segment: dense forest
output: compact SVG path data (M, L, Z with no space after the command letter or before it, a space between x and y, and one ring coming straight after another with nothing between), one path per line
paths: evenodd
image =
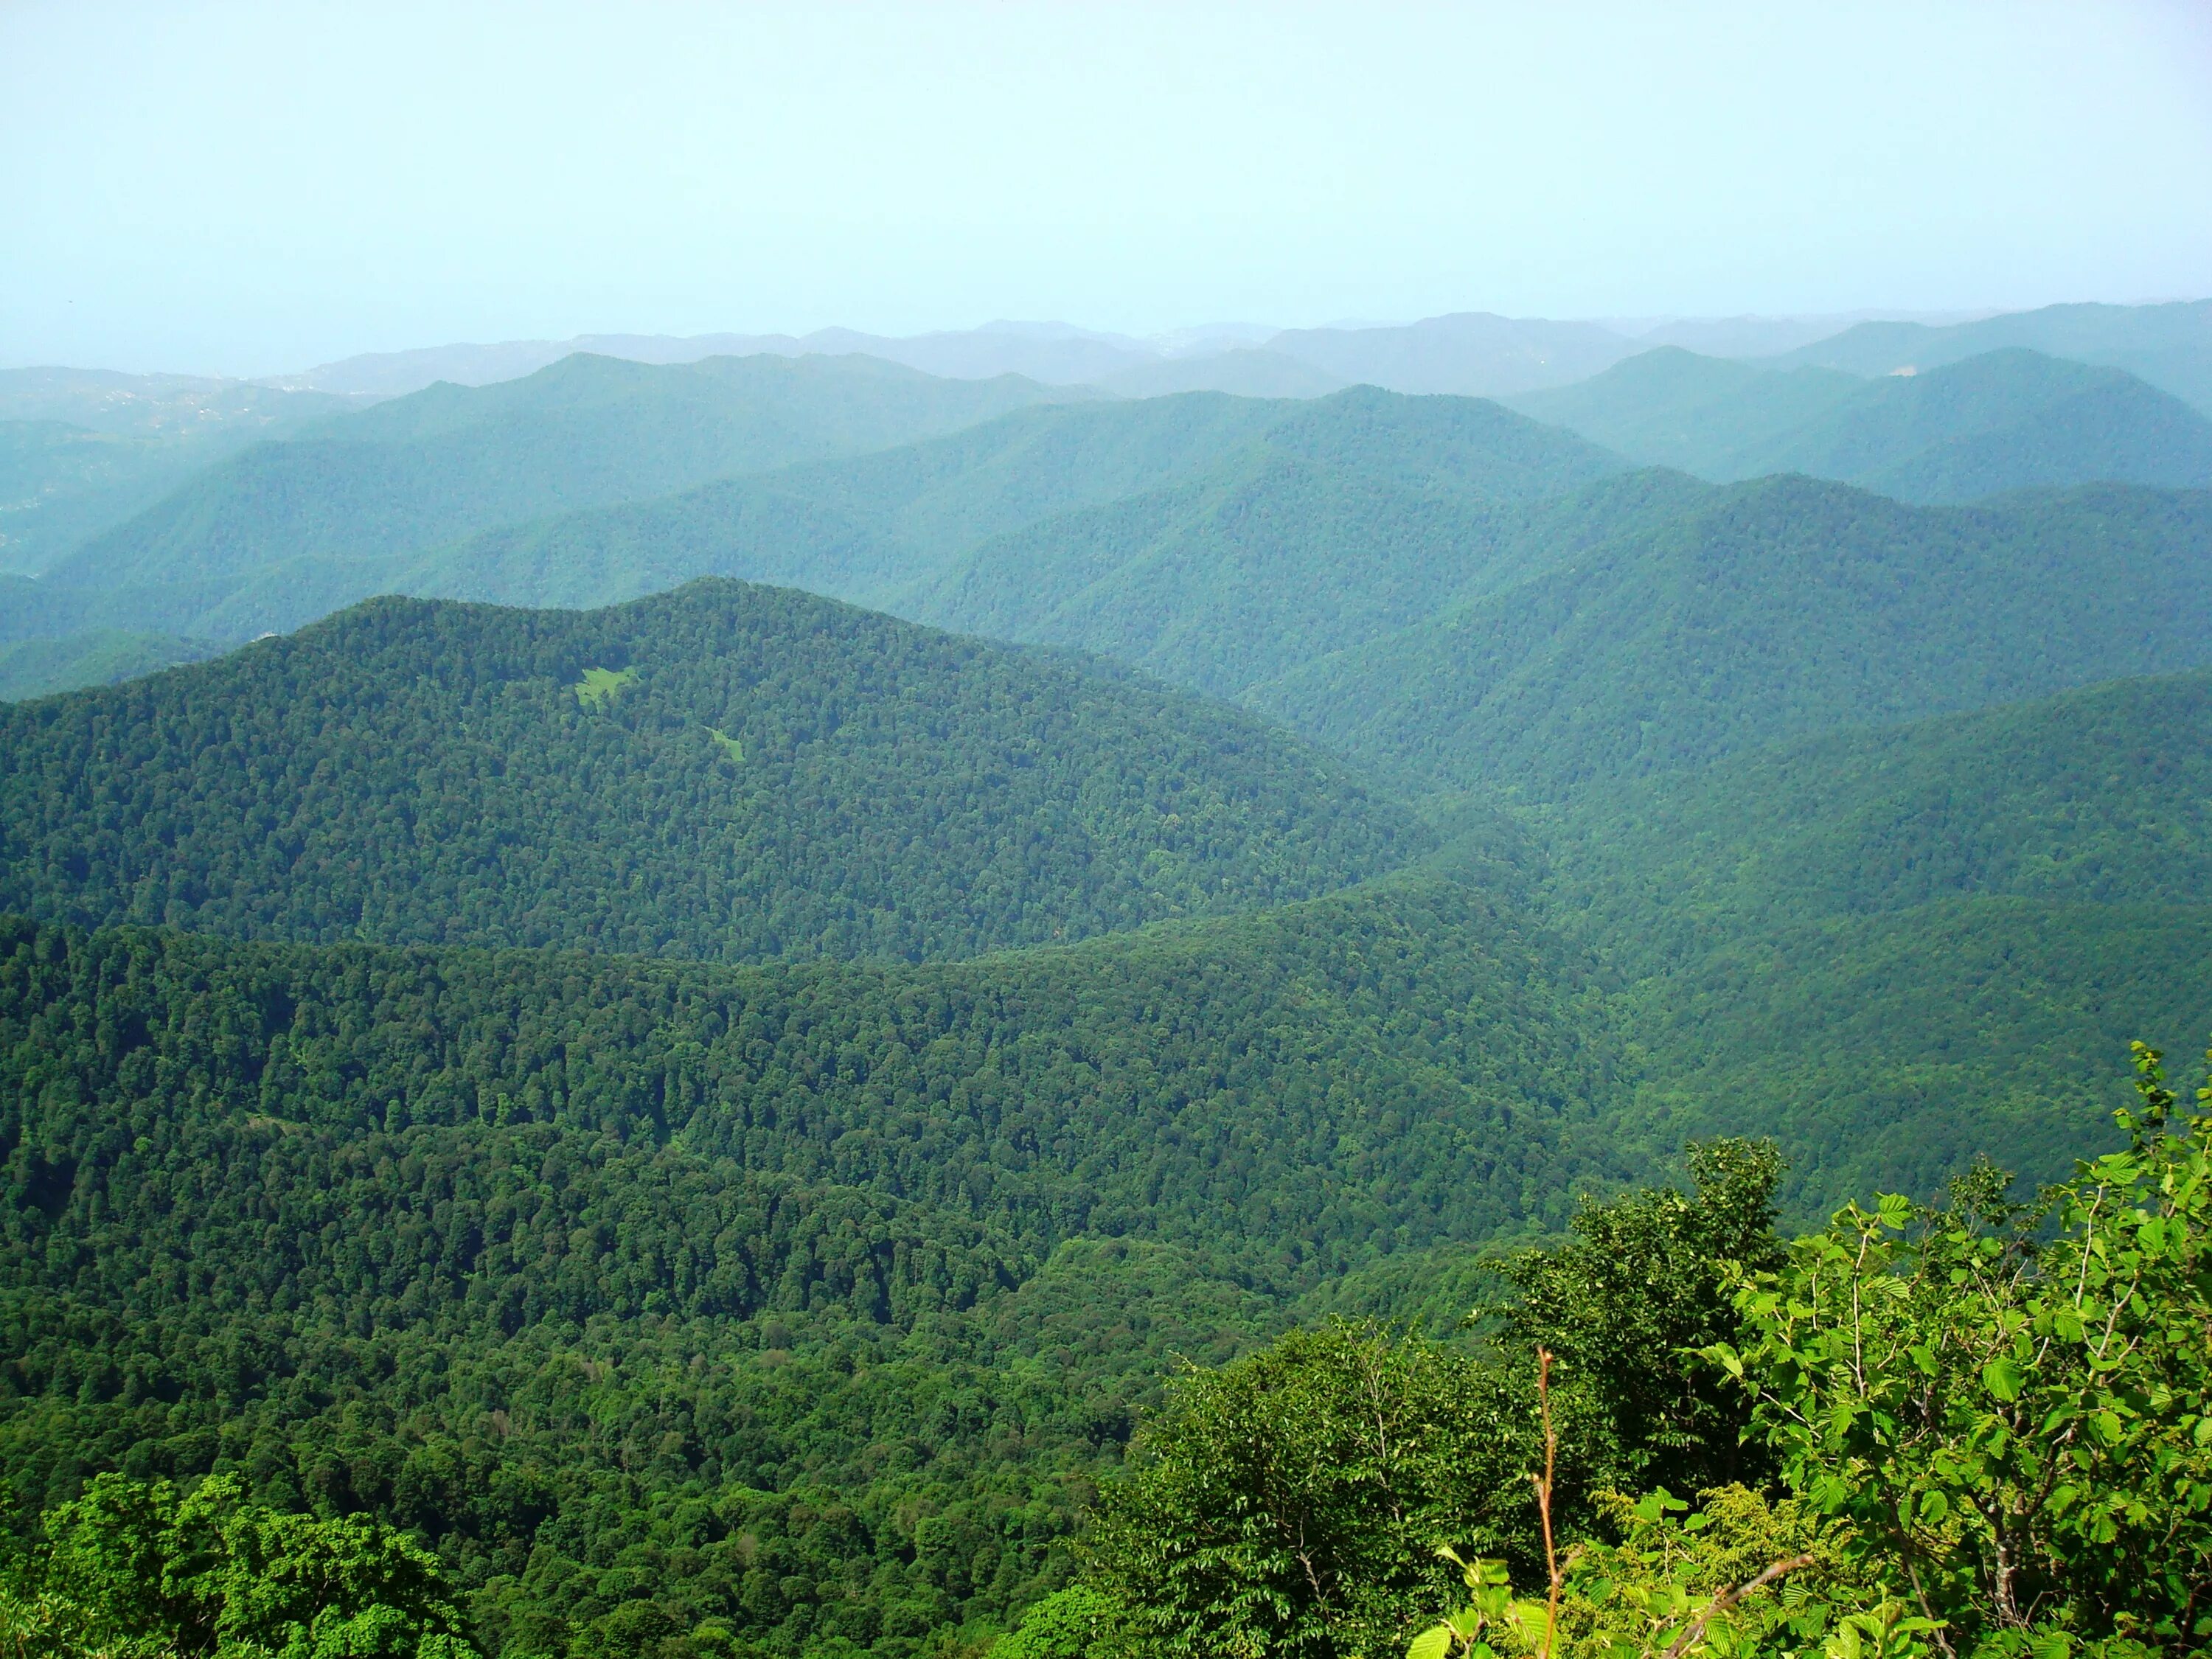
M1 585L0 963L0 1653L41 1659L2125 1659L2211 1653L2211 1095L2161 1066L2212 1033L2212 719L2206 424L2139 361L2175 316L2151 308L1861 331L1765 363L1623 349L1609 331L1478 319L1287 335L1238 369L1265 398L995 380L947 380L864 358L570 359L515 380L353 404L230 383L0 376L0 465L40 538ZM1513 403L1407 392L1455 351L1529 392ZM1352 362L1394 364L1398 392L1341 384Z

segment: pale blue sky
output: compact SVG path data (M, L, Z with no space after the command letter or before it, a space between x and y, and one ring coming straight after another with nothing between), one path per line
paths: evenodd
M2033 306L2058 300L2195 297L2212 291L2212 5L2112 1L1500 5L866 5L127 3L0 0L0 361L264 374L371 349L590 331L801 331L833 323L896 332L1045 316L1138 332L1228 319L1293 325L1477 309L1550 316Z

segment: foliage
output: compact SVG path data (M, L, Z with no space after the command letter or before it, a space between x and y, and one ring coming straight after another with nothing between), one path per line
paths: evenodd
M2154 1051L2137 1046L2141 1106L2122 1118L2131 1141L2027 1206L2005 1200L2002 1179L1987 1172L1956 1183L1948 1206L1925 1209L1899 1195L1842 1211L1829 1231L1799 1242L1782 1270L1749 1275L1738 1297L1752 1340L1712 1352L1750 1390L1790 1480L1816 1509L1849 1521L1855 1549L1947 1632L1935 1638L1948 1653L1981 1638L2003 1647L2052 1627L2076 1639L2135 1638L2180 1651L2212 1638L2212 1288L2205 1249L2212 1208L2212 1080L2179 1118Z
M1516 1298L1482 1312L1500 1316L1503 1352L1480 1361L1439 1343L1344 1322L1289 1336L1231 1367L1182 1377L1165 1412L1146 1428L1132 1471L1105 1488L1087 1547L1093 1579L1127 1616L1144 1651L1336 1654L1387 1649L1447 1582L1430 1546L1444 1538L1528 1569L1545 1560L1540 1507L1564 1527L1589 1530L1603 1492L1663 1474L1700 1475L1745 1467L1736 1443L1747 1415L1686 1350L1735 1331L1727 1263L1774 1263L1771 1198L1779 1170L1771 1146L1729 1142L1696 1149L1689 1160L1697 1191L1645 1190L1578 1211L1570 1242L1508 1258L1501 1270ZM1539 1506L1523 1477L1545 1459L1547 1413L1553 1412L1556 1465ZM1528 1382L1538 1352L1548 1382L1540 1401ZM1548 1388L1553 1343L1565 1387Z
M1530 1436L1516 1392L1431 1343L1389 1340L1374 1329L1342 1324L1294 1334L1224 1370L1182 1377L1167 1411L1146 1433L1142 1460L1104 1491L1085 1546L1091 1574L1124 1614L1139 1650L1164 1655L1334 1655L1389 1641L1414 1605L1437 1595L1439 1574L1429 1559L1431 1540L1475 1528L1487 1542L1526 1537L1526 1496L1510 1492Z
M572 945L699 957L954 956L1309 896L1389 866L1424 845L1420 829L1324 758L1238 714L1106 672L949 636L790 592L708 582L632 606L580 616L378 600L305 634L161 679L0 714L0 900L22 911L94 925L137 920L282 939Z
M460 1635L460 1616L435 1559L396 1530L355 1517L319 1518L277 1512L250 1501L236 1477L216 1476L184 1495L168 1482L141 1483L107 1474L94 1479L81 1497L52 1508L44 1517L45 1543L19 1562L4 1614L15 1629L0 1635L23 1656L98 1651L154 1656L216 1654L233 1659L471 1659L475 1651Z
M989 1650L988 1659L1086 1659L1115 1641L1120 1613L1116 1603L1091 1584L1074 1584L1044 1597L1026 1611L1018 1630L1000 1638Z
M1553 1355L1593 1421L1578 1433L1583 1456L1604 1462L1606 1484L1626 1490L1668 1486L1693 1492L1764 1474L1762 1461L1741 1444L1748 1413L1724 1394L1717 1397L1696 1352L1735 1334L1736 1319L1725 1291L1732 1271L1771 1269L1781 1262L1772 1201L1783 1164L1772 1142L1723 1141L1692 1147L1687 1162L1695 1193L1659 1187L1583 1207L1574 1218L1572 1239L1551 1250L1529 1249L1512 1260L1504 1270L1517 1297L1502 1309L1507 1334L1525 1348Z

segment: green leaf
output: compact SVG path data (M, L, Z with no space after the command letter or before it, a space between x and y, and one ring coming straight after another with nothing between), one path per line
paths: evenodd
M1439 1625L1424 1632L1413 1638L1407 1648L1406 1659L1447 1659L1452 1639L1452 1632L1448 1626Z
M1984 1382L1990 1393L2002 1401L2008 1402L2017 1400L2025 1387L2027 1374L2020 1364L2008 1356L2001 1356L1984 1365L1982 1374Z

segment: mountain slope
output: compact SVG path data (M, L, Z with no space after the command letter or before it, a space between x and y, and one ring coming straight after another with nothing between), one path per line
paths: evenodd
M2188 489L2212 484L2212 420L2119 369L2090 368L2015 347L1982 354L1926 373L1862 381L1833 370L1804 368L1779 372L1666 349L1631 359L1582 385L1529 394L1513 401L1524 413L1569 427L1636 459L1725 481L1786 471L1842 480L1906 501L1956 503L2022 488L2109 481Z
M151 506L197 471L263 440L283 436L357 406L359 400L183 376L145 376L54 368L0 370L0 569L36 574L86 539Z
M1211 464L1281 417L1282 405L1212 394L1129 402L1098 401L1035 404L938 439L712 483L654 500L530 519L425 550L368 557L289 556L251 571L219 578L115 588L48 585L0 620L0 639L103 629L183 626L198 636L235 640L293 629L376 592L401 592L528 605L588 606L618 602L706 574L796 584L838 597L873 600L928 572L951 550L994 532L1160 483Z
M2199 672L2107 683L2044 699L1877 730L1850 730L1729 757L1692 774L1661 775L1590 795L1562 823L1553 852L1572 881L1624 915L1618 931L1659 939L1688 927L1896 910L1942 899L1998 895L2073 903L2185 906L2212 902L2212 674Z
M519 612L396 599L374 602L298 635L133 684L0 712L0 907L77 921L154 921L287 939L568 945L702 957L951 956L1310 896L1389 866L1423 844L1419 831L1331 765L1235 712L789 592L708 582L611 611Z
M0 646L0 702L18 701L132 679L171 666L197 661L217 653L218 647L206 642L156 635L112 630L99 630L58 638L29 639Z
M2212 486L2212 420L2120 369L2087 368L2017 348L1983 354L1922 374L1883 377L1796 431L1747 446L1725 459L1722 471L1736 476L1787 470L1840 478L1902 500L1960 502L2021 488L2112 481L2184 489Z
M659 495L714 477L888 446L945 431L1057 395L1028 381L944 382L866 359L724 359L667 368L576 356L521 380L473 389L441 386L328 423L292 442L263 445L202 476L177 495L54 565L46 578L58 586L113 586L239 576L300 556L357 558L431 547L473 532L567 508Z
M1477 579L1497 560L1503 524L1517 521L1498 507L1557 494L1621 469L1608 453L1476 399L1413 398L1359 387L1305 405L1203 479L1030 526L985 544L937 579L898 599L900 609L945 627L1093 650L1219 696L1418 618Z
M1883 375L1905 368L1927 369L2002 348L2021 347L2074 361L2123 369L2212 415L2212 299L2130 307L2095 304L2060 305L1941 327L1904 322L1868 322L1774 359L1778 366L1813 365L1865 375Z
M1915 1171L1989 1150L2033 1179L2061 1176L2113 1103L2112 1080L2130 1039L2194 1046L2212 1026L2212 992L2201 971L2212 931L2212 673L2096 684L2053 698L1886 729L1848 731L1736 755L1702 769L1595 789L1543 824L1553 915L1601 948L1632 984L1623 1010L1647 1064L1636 1113L1654 1147L1688 1135L1772 1132L1791 1147L1799 1195L1815 1213L1832 1190L1910 1185Z
M1734 750L1841 726L1898 721L2029 697L2154 666L2183 667L2212 656L2212 495L2100 487L1976 508L1912 508L1838 485L1783 477L1712 491L1692 512L1657 516L1524 582L1248 692L1247 701L1365 763L1460 787L1501 783L1538 797L1570 793L1604 781L1703 764Z

